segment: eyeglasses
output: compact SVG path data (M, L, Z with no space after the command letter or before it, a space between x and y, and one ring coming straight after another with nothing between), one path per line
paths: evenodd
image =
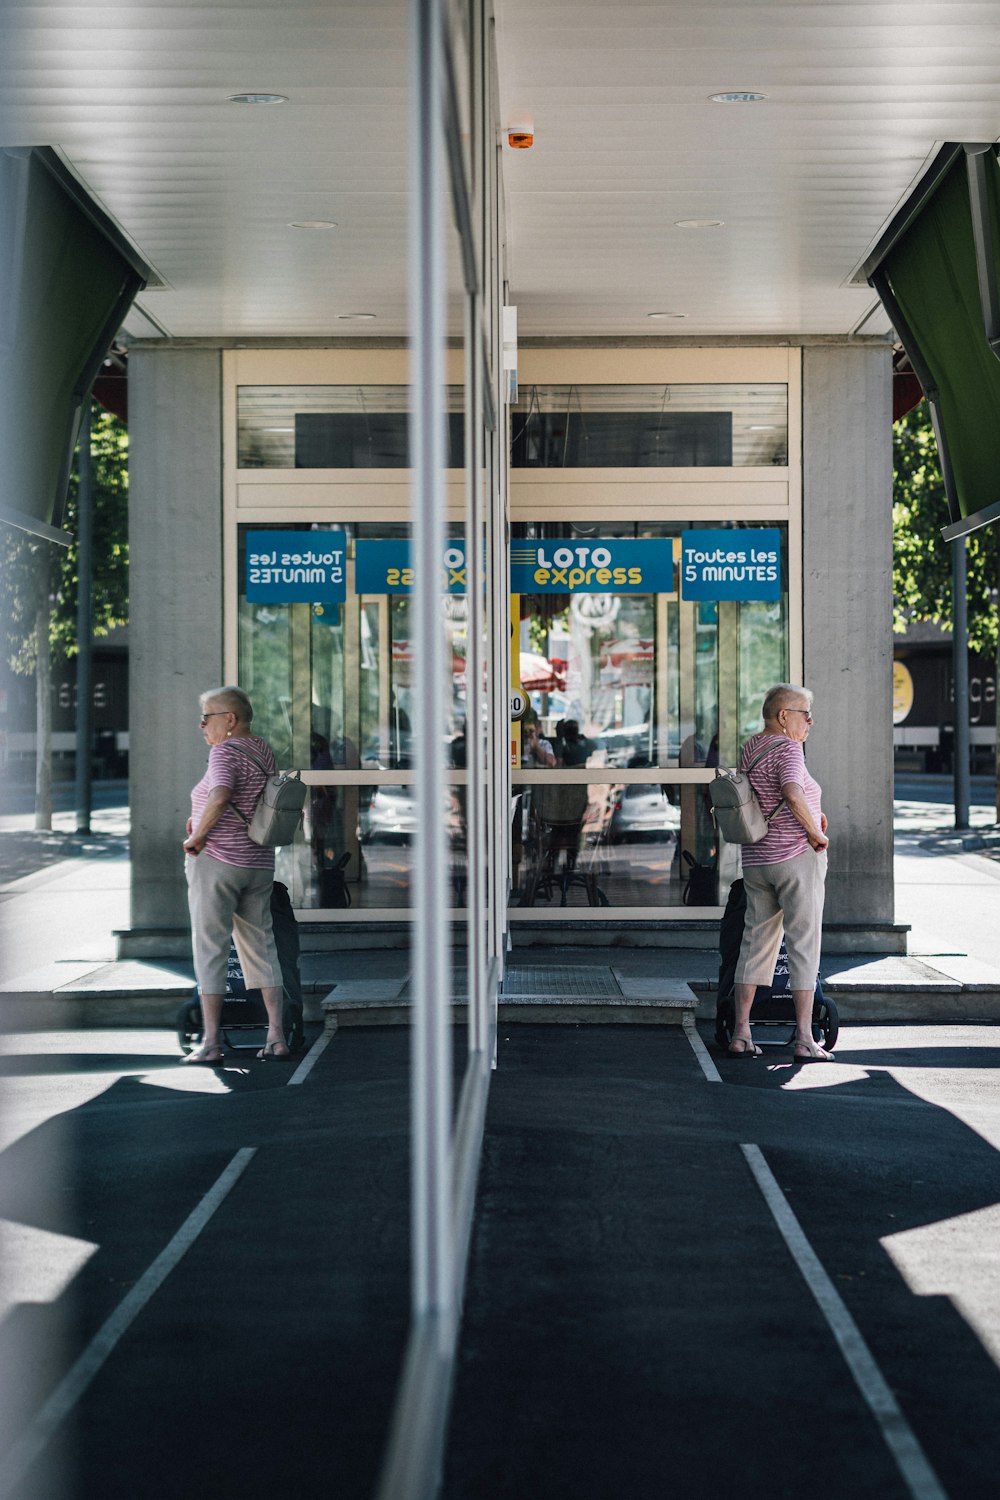
M810 724L814 723L814 719L811 711L794 708L785 709L786 712L793 712L802 714Z
M199 727L205 727L209 718L215 716L224 716L230 711L213 711L202 715L199 721Z

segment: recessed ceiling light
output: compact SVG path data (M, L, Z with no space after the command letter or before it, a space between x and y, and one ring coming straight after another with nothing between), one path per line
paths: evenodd
M675 226L684 229L705 229L724 226L724 221L713 219L684 219L686 220L675 221Z
M376 318L376 314L369 312L355 312L353 313L338 315L338 320L358 321L373 320Z
M292 433L295 431L294 427L282 426L269 426L262 429L263 431L273 433Z
M227 97L227 102L248 105L270 105L288 102L288 96L271 93L239 93Z
M337 221L321 220L309 220L307 221L294 221L290 222L289 227L297 229L314 230L318 230L331 229L337 227Z
M647 318L653 320L675 320L684 319L687 315L683 313L662 311L648 313Z
M753 431L771 431L776 430L775 424L750 424L748 430Z
M710 102L725 103L746 103L761 102L767 100L768 96L764 93L749 91L728 91L710 95Z

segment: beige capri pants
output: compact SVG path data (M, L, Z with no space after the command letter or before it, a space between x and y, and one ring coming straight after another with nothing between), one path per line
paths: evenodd
M747 901L745 926L736 973L736 983L771 986L783 930L789 965L790 989L814 991L819 970L827 861L826 850L817 853L810 847L788 861L744 868L743 877Z
M230 865L203 853L185 858L195 975L202 994L224 994L231 937L235 943L247 988L281 987L282 979L273 932L270 901L274 878L273 870Z

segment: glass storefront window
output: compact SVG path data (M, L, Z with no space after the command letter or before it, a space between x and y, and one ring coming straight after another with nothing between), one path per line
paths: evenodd
M511 461L514 468L643 467L740 467L785 466L788 462L787 385L765 384L521 386L517 404L512 410Z
M326 784L312 786L306 805L303 828L294 845L277 851L276 878L288 885L296 909L330 912L352 909L406 910L411 901L417 816L414 789L411 785L377 783L360 785ZM465 787L451 787L442 813L449 833L452 907L464 907L467 878L466 865Z
M247 538L256 528L239 528L239 677L255 705L255 728L271 742L280 766L319 770L371 768L397 770L412 765L411 733L413 677L411 602L408 595L383 593L358 596L349 588L346 603L333 605L248 603L243 582ZM465 716L466 602L460 594L443 598L443 622L451 654L452 680L450 711L441 732L453 744L452 761L459 764ZM343 530L348 540L348 578L352 579L356 541L405 539L405 526L359 524L333 527L288 526L289 531Z
M779 600L771 604L744 602L692 602L680 598L676 589L655 594L622 593L526 594L519 596L518 644L520 680L531 704L521 725L525 769L566 766L683 769L713 765L734 758L742 741L759 725L759 707L767 687L787 676L787 582ZM670 538L679 560L684 523L629 525L587 522L513 526L513 539L572 544L574 540ZM787 581L787 531L779 526L782 550L781 577ZM574 743L567 756L565 725L569 720ZM716 528L722 535L742 527L719 524Z
M756 729L766 688L788 677L787 527L780 525L782 594L775 602L693 601L676 586L684 533L704 524L589 522L514 524L511 543L544 544L550 555L586 542L592 547L656 540L666 544L667 571L658 592L616 590L518 595L514 625L519 674L529 705L521 724L521 763L514 771L512 904L526 911L558 906L656 908L681 904L694 861L704 872L697 904L704 906L719 852L704 785L678 779L677 773L734 761L744 739ZM248 603L242 583L249 526L240 528L239 678L255 705L255 727L272 743L280 765L312 772L319 782L311 788L302 837L280 855L279 870L299 910L404 909L410 901L414 820L412 790L396 782L412 765L413 674L411 600L406 593L356 592L361 542L403 543L406 526L373 522L320 527L292 524L289 531L340 530L347 540L346 601L336 605ZM444 814L452 841L452 905L461 907L465 888L465 733L467 610L463 593L442 594L443 641L450 652L452 689L441 727L453 775ZM711 526L724 537L742 529L744 522ZM565 770L586 774L586 785L566 783Z
M512 836L512 906L523 911L562 907L603 909L676 907L683 904L690 868L684 857L682 789L671 785L603 782L570 786L555 782L516 788ZM288 885L297 909L316 912L405 910L411 901L417 816L412 785L373 783L361 785L330 784L310 787L302 832L293 846L278 851L276 877ZM457 910L464 906L467 880L465 808L466 787L450 786L442 813L448 831L450 851L450 905ZM704 799L704 788L686 788Z
M512 906L523 912L566 907L601 909L678 907L683 904L691 868L684 856L684 818L680 787L653 783L571 785L555 782L521 788L514 822ZM714 866L705 870L698 904L714 904ZM684 789L705 797L704 787Z

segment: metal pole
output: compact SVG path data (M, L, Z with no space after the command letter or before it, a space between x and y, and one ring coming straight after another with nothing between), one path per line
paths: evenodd
M488 1028L486 985L486 861L488 856L486 802L487 757L484 736L484 676L485 520L484 367L483 310L488 261L484 225L486 151L489 144L490 101L487 97L483 6L481 0L470 8L471 98L473 148L470 190L476 276L476 286L465 297L466 468L465 525L467 593L466 730L468 783L466 788L467 904L467 959L469 1007L469 1052L482 1053L486 1049Z
M445 286L442 0L413 0L414 41L411 92L411 206L409 268L409 319L411 350L412 533L414 562L416 783L419 813L414 871L413 948L414 1002L411 1071L413 1284L414 1316L452 1312L454 1280L450 1226L451 1024L448 863L444 809L446 793L444 738L447 708L446 654L441 601L445 524L445 435L444 412L446 315Z
M1000 713L994 704L994 754L995 798L994 809L996 822L1000 825ZM994 678L995 682L1000 682L1000 637L998 637L994 661L995 674ZM996 581L1000 586L1000 577Z
M952 543L953 625L953 673L954 697L953 769L955 829L969 829L970 782L970 714L968 658L966 560L966 541L963 536Z
M77 572L78 581L75 756L76 766L76 832L85 834L91 832L92 788L93 703L92 580L93 526L93 499L91 433L91 399L89 394L84 403L79 439L78 460L78 541Z
M467 784L465 788L467 993L469 998L468 1051L481 1052L485 1046L484 979L484 935L485 843L484 786L486 771L483 736L483 554L484 536L482 495L483 435L481 301L478 294L466 297L465 340L465 425L466 435L465 456L466 657L466 756Z

